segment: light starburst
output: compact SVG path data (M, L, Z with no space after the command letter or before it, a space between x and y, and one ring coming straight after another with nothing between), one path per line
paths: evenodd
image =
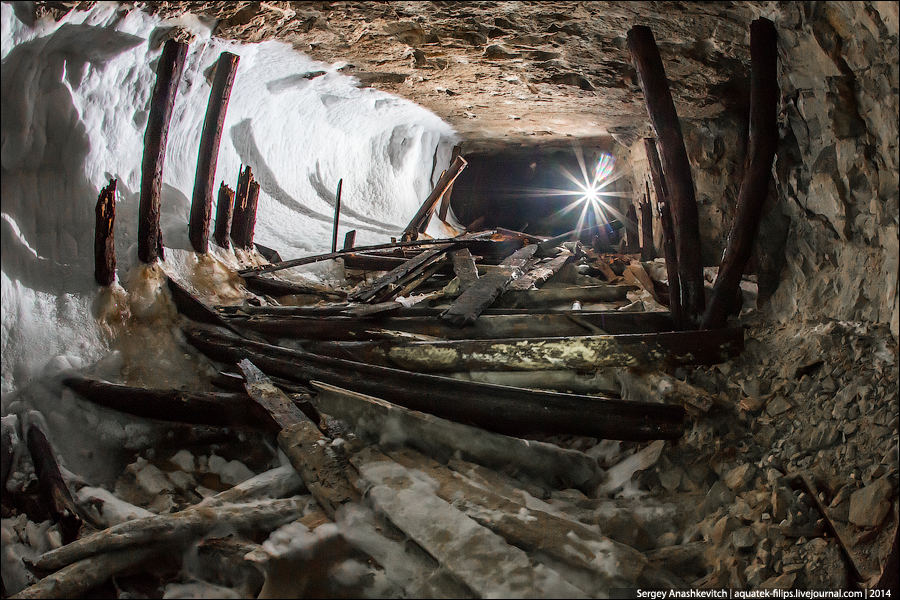
M622 177L622 173L615 173L614 166L615 161L613 157L606 153L601 154L594 168L593 173L589 173L580 147L576 147L575 151L581 171L581 179L564 168L563 173L575 186L575 190L555 192L564 195L577 196L576 199L556 213L562 215L581 208L575 231L579 232L592 225L605 225L615 219L625 220L623 216L607 202L609 198L626 196L626 193L608 190L610 185Z

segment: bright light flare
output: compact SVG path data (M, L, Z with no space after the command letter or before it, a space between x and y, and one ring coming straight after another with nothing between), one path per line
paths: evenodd
M623 192L606 191L606 188L623 176L619 174L614 174L614 167L615 159L610 155L606 153L601 154L591 174L589 174L580 148L576 148L576 156L579 162L582 178L578 178L567 170L563 170L564 175L576 186L577 191L562 192L567 195L575 195L579 197L562 209L559 214L568 213L580 207L581 211L576 226L576 230L580 231L585 228L585 224L592 219L595 225L607 224L612 219L607 215L623 218L605 199L624 196Z

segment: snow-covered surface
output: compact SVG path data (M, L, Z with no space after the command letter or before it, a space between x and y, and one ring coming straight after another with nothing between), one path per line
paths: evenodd
M234 263L233 254L214 248L208 261L198 261L188 250L187 226L201 132L209 95L212 65L223 50L241 56L220 147L216 179L234 187L241 164L250 164L261 187L255 240L292 258L330 249L334 196L338 181L343 178L341 234L355 228L358 244L381 243L400 233L447 164L457 135L434 114L408 101L365 87L339 71L340 66L316 62L280 42L246 45L212 39L211 24L189 16L166 22L104 1L87 12L74 11L57 23L38 21L32 29L19 21L9 3L2 4L2 385L4 395L24 385L56 358L59 368L93 363L107 352L110 337L98 315L134 310L130 281L144 279L136 259L136 237L143 142L162 35L173 26L185 27L198 37L191 43L169 130L164 174L161 224L167 257L162 269L189 279L217 269L217 262ZM115 238L119 281L125 287L103 297L93 280L94 209L99 192L111 178L118 178ZM146 290L148 305L155 299L154 290ZM305 76L318 71L325 73L310 79Z

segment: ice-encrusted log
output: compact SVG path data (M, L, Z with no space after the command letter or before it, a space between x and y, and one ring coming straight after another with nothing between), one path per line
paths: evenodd
M778 143L778 126L777 122L779 93L777 77L777 35L773 21L761 17L751 22L751 67L749 159L749 167L745 173L737 202L737 210L726 248L702 326L708 328L724 327L738 291L743 272L752 254L772 176L772 166Z
M644 26L633 26L627 34L628 45L635 65L652 126L656 136L672 209L682 302L686 327L697 328L703 316L705 301L698 211L690 165L684 144L682 131L661 58L651 28Z
M672 315L673 323L676 329L683 329L683 313L679 277L677 253L675 244L674 231L666 182L663 174L655 139L645 137L644 142L646 155L649 163L651 179L657 199L663 236L663 251L666 264L669 293L669 308Z
M426 229L431 216L434 212L438 201L448 188L465 168L468 163L458 155L440 178L434 188L406 227L402 235L401 241L412 241L417 239L418 235Z
M82 519L69 489L60 472L54 450L34 418L26 417L24 424L27 428L26 433L26 443L34 465L42 498L59 527L63 542L67 544L75 540L82 525Z
M230 526L238 530L257 530L270 531L300 516L310 501L300 496L296 496L286 499L265 500L244 504L232 504L208 507L190 507L177 513L153 516L126 522L81 538L65 546L45 553L34 562L34 568L44 571L55 571L89 557L104 553L119 552L158 543L172 544L198 538L219 527Z
M341 205L342 179L340 179L338 183L335 199L335 204L333 226L333 233L331 251L333 253L337 251L337 245L339 221Z
M222 52L217 60L214 78L211 89L201 138L193 192L189 225L189 238L195 251L199 253L206 253L208 249L208 235L213 199L213 193L219 147L228 104L238 66L239 56L228 52Z
M361 393L386 398L405 407L456 420L508 435L517 435L541 432L549 434L561 433L632 440L675 439L683 434L685 410L681 407L647 403L624 402L612 399L520 389L457 380L450 378L383 367L250 341L206 326L184 323L182 328L189 343L214 360L233 363L247 357L265 373L298 382L320 381Z
M462 327L473 324L482 312L492 304L503 292L511 282L523 274L523 267L538 249L538 245L532 244L521 248L501 262L501 268L491 272L473 284L442 314L441 318L454 326Z
M319 409L336 418L346 421L362 440L382 441L386 432L396 432L391 436L391 441L412 447L441 461L458 456L466 460L511 474L533 483L555 489L577 488L589 494L603 476L597 461L582 453L539 441L528 441L487 431L406 408L381 399L319 382L311 382L316 394L314 402Z
M103 188L99 196L95 211L96 215L95 234L95 267L94 276L98 284L102 286L110 286L115 280L116 263L114 237L116 179L111 179L107 187Z
M188 48L187 44L171 39L166 41L157 68L157 79L151 99L147 128L145 133L139 211L138 240L138 253L140 261L148 264L164 257L160 225L161 193L168 130L176 95Z
M230 239L235 198L235 192L222 182L219 189L214 232L214 240L221 248L228 249L230 246Z

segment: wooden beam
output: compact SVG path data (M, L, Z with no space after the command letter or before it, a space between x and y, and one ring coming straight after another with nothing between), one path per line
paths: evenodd
M223 51L216 62L215 74L210 93L201 139L193 192L189 225L189 238L195 251L199 253L206 253L208 249L208 233L212 209L213 193L219 147L228 104L239 61L238 55Z
M640 246L638 230L638 222L635 207L633 203L630 203L626 213L626 233L625 238L626 242L625 246L624 253L635 253L639 251Z
M652 205L649 199L649 192L646 201L642 202L640 206L641 212L641 225L643 242L641 246L641 261L652 261L656 256L656 252L653 239L653 226Z
M252 189L253 179L252 170L248 164L240 172L236 188L231 233L230 232L231 240L236 248L247 249L246 240L248 236L247 230L250 228L250 197ZM252 241L252 232L250 236Z
M667 271L669 294L669 306L675 329L680 330L684 329L684 323L681 294L679 280L678 262L674 234L674 228L671 217L670 204L666 183L654 138L644 138L646 154L649 162L651 179L656 194L663 234L663 248Z
M627 33L628 45L633 58L653 129L657 139L672 208L675 242L678 258L679 280L686 328L698 328L705 306L705 293L703 280L699 220L693 180L679 121L659 52L651 30L645 26L635 26Z
M333 225L333 233L331 251L332 253L337 251L337 246L338 230L340 213L341 203L342 179L340 179L338 183L335 199L335 203Z
M230 245L229 239L231 232L233 212L235 201L235 193L223 181L220 185L218 197L214 234L214 241L221 247L225 249L229 249Z
M441 196L441 200L438 212L438 216L441 221L446 221L448 211L450 206L450 202L453 186L453 181L447 187L446 191ZM452 151L451 164L460 156L460 145L455 145Z
M430 266L438 260L442 259L444 254L451 248L452 244L439 244L434 248L423 252L375 280L372 284L364 285L347 296L350 302L366 302L378 298L379 302L385 300L380 293L389 286L397 284L405 277L410 274L419 273Z
M725 252L703 322L704 327L724 327L733 305L743 272L752 254L772 176L772 165L778 146L778 126L777 121L779 94L777 78L777 35L774 24L768 19L758 18L751 23L750 162L742 183L737 203L737 210Z
M401 241L411 241L417 239L419 233L424 231L440 197L466 167L467 163L462 157L458 155L438 181L435 187L425 200L407 226L403 233Z
M463 293L477 281L479 277L474 258L468 248L462 248L451 252L454 272L459 281L459 292Z
M103 188L99 196L95 211L96 215L95 234L95 267L94 276L98 284L102 286L111 286L115 280L116 263L114 237L116 179L111 179L107 187Z
M509 291L527 291L534 287L540 287L563 267L574 255L568 252L564 252L553 258L544 259L521 277L510 284L507 289Z
M160 227L161 193L168 130L177 91L189 45L171 39L166 41L157 67L157 77L150 103L150 111L145 135L139 210L138 241L138 255L141 262L149 264L164 258L164 252Z
M33 462L42 498L59 527L64 545L73 542L77 537L82 524L82 519L69 490L60 472L54 450L44 434L35 422L31 422L26 431L26 443Z
M343 250L347 251L352 249L355 243L356 230L349 230L345 235L344 241Z

